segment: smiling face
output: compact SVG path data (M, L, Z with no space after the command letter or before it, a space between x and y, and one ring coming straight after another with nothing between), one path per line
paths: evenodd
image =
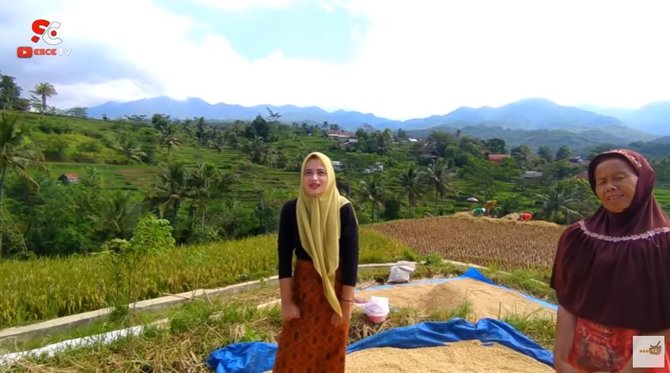
M328 181L328 175L325 166L319 158L311 158L306 163L303 172L303 188L307 194L313 197L317 197L325 191Z
M611 212L618 213L623 212L631 203L633 199L637 185L638 177L631 165L622 159L616 158L611 158L603 161L597 165L595 172L595 191L604 208Z

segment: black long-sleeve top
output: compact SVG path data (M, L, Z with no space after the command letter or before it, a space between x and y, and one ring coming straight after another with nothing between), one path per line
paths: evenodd
M300 240L297 222L297 216L296 212L297 200L293 200L284 204L281 212L278 236L278 254L279 262L278 267L279 279L292 277L292 260L294 251L297 258L312 261L312 259L302 246ZM358 253L358 227L353 208L350 202L340 208L340 220L341 232L339 242L339 268L341 269L343 285L355 286L357 277Z

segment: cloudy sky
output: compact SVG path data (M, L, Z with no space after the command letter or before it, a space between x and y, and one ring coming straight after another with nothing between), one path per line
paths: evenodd
M70 0L51 1L0 1L0 73L14 76L26 95L39 82L51 82L59 93L49 102L58 107L93 106L109 101L127 101L162 95L178 98L199 97L211 103L318 106L328 110L355 110L399 120L445 114L459 107L500 106L522 98L545 97L560 104L635 108L654 101L670 100L670 2L666 0L635 1L603 0L469 0L465 1L317 0L123 0L106 1ZM71 49L70 56L17 58L17 46L49 47L43 40L33 44L32 22L37 19L61 22L56 34L63 42L56 47Z

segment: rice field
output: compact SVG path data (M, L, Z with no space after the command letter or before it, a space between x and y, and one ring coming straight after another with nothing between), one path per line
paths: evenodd
M406 244L418 254L436 254L447 259L485 265L493 265L505 268L530 268L549 267L553 261L557 242L565 227L545 222L528 222L524 223L502 219L483 218L475 218L466 213L459 213L451 216L389 222L370 226L373 229Z
M94 310L107 307L112 303L115 290L114 275L116 270L110 266L107 253L90 256L75 256L64 258L43 258L27 261L0 260L0 328L20 325ZM276 235L272 234L239 240L181 247L148 256L138 273L133 274L134 291L138 299L149 299L165 295L206 288L215 288L275 275L277 270ZM373 231L362 229L360 236L360 263L395 261L412 257L407 247Z

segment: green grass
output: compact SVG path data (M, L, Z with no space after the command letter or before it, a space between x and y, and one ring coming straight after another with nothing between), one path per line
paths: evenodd
M49 259L42 258L30 261L0 261L0 326L9 327L103 308L109 305L114 291L113 271L104 255L82 257L74 256L65 258ZM134 282L135 292L139 300L202 288L214 288L248 280L259 279L275 275L277 263L276 246L276 235L263 235L235 241L228 241L175 248L163 253L148 256ZM360 263L387 262L411 258L413 254L408 247L369 229L362 228L360 232Z
M658 202L668 215L669 213L670 215L670 188L655 188L654 192L656 192L654 194Z
M502 320L510 324L515 328L528 336L550 351L553 350L555 338L555 327L556 321L551 318L537 317L533 315L511 315L503 318Z

